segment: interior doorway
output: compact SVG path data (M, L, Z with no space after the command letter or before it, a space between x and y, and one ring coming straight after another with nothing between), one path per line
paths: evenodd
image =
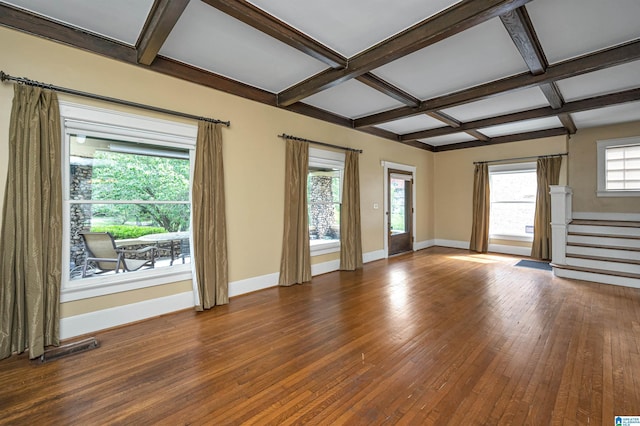
M388 169L387 177L388 199L386 208L387 214L388 244L388 254L389 256L413 250L413 174L407 171L392 169Z

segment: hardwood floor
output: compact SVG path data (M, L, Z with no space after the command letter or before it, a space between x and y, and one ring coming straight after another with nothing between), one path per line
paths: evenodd
M315 277L312 284L269 289L231 299L231 304L204 313L182 312L95 334L102 347L44 364L27 361L25 354L0 361L0 424L123 424L132 425L161 424L350 424L402 424L411 425L472 424L483 425L614 424L614 415L640 415L640 290L555 278L551 272L514 266L519 258L493 255L473 255L461 250L434 248L368 264L359 272L337 272Z

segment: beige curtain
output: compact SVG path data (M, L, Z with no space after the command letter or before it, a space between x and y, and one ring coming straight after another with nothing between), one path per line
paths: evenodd
M195 268L199 299L199 303L195 308L199 311L228 303L228 272L223 164L221 124L201 121L198 128L192 195L193 222L192 226Z
M470 250L482 253L488 252L489 228L490 197L488 165L484 163L475 164L474 177L473 206L472 232L470 243Z
M5 358L16 352L20 353L29 348L29 357L33 359L43 354L45 346L59 345L59 307L60 299L62 236L61 133L59 108L56 93L40 88L15 84L9 131L9 152L8 171L3 208L2 229L0 246L0 358Z
M534 223L534 234L531 255L531 257L546 260L551 259L551 199L549 185L558 185L562 157L544 157L537 160L537 186L536 205Z
M307 207L307 184L309 149L308 143L287 139L286 144L285 185L284 228L279 282L279 286L288 286L298 283L311 281L311 269L309 239L308 212Z
M354 270L363 266L362 255L361 228L360 205L359 176L359 153L354 151L346 151L345 163L340 225L341 238L340 267L341 270Z

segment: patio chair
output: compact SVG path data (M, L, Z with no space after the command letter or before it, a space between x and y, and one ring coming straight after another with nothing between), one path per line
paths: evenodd
M117 274L121 268L123 272L135 271L144 267L154 268L157 248L154 246L150 246L135 250L129 250L117 247L113 236L107 232L83 232L79 234L82 236L87 252L87 256L84 261L82 272L82 278L87 277L87 269L89 262L93 262L98 270L94 273L101 273L113 271ZM151 258L143 259L133 259L124 257L128 254L141 254L143 253L149 253Z

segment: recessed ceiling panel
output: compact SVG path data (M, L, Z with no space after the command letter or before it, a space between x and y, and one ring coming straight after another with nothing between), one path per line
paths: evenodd
M329 0L313 1L291 0L249 0L255 5L346 57L350 57L458 2L454 0L406 0L391 2L384 0Z
M403 104L355 80L350 80L306 98L302 102L342 116L350 118L355 118L403 106Z
M424 100L529 70L498 17L484 23L376 69L373 73L419 98Z
M200 1L191 1L160 51L161 55L216 73L271 92L278 92L313 75L326 68L324 64L262 33Z
M545 118L537 119L523 121L479 129L479 131L487 136L492 137L505 136L503 135L515 134L548 129L562 127L561 123L557 117L549 117Z
M596 110L587 111L571 114L578 129L629 122L634 121L640 121L640 102L634 102L632 103L622 104Z
M549 106L547 100L539 88L535 87L505 94L443 110L442 111L463 122L477 120L493 116L522 111L535 108Z
M135 45L153 4L153 0L112 0L108 1L88 0L13 0L4 2L71 26L80 28L93 33L131 45Z
M385 123L374 126L376 127L393 132L397 134L405 134L415 132L415 131L426 130L445 126L444 123L425 114L422 114Z
M535 0L526 5L529 14L549 63L554 63L626 42L640 37L640 0Z
M640 87L640 61L636 61L629 63L609 68L559 81L557 83L564 98L567 101L586 98Z
M438 146L451 144L472 141L477 139L465 133L457 133L435 137L431 138L421 139L418 141L424 143L434 146Z

